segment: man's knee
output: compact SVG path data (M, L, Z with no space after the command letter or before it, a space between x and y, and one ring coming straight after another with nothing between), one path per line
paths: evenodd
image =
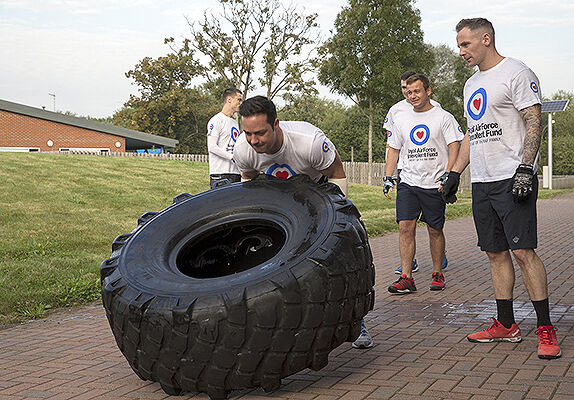
M414 233L416 229L416 220L403 220L399 221L399 233L402 235L414 235Z
M443 237L443 230L441 229L436 229L431 227L427 225L427 228L429 236L433 238L440 238L442 235Z
M506 251L496 252L486 252L487 255L491 264L494 263L499 263L510 258L510 256L508 250L504 250Z
M534 250L535 249L514 249L516 250L512 250L512 253L516 259L519 264L527 264L529 263L536 258L536 254Z

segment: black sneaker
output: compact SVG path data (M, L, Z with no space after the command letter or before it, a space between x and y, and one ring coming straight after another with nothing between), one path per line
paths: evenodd
M440 272L433 272L432 275L432 280L430 286L430 290L436 291L440 290L444 290L445 286L445 279L444 275Z
M407 294L412 293L417 291L413 278L407 278L405 274L402 274L398 280L394 283L388 287L388 291L394 294Z

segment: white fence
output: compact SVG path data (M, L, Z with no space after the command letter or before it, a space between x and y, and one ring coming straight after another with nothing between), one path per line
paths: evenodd
M179 154L157 153L114 152L101 152L79 151L68 151L64 152L54 152L61 154L72 154L93 155L113 157L135 157L200 162L208 162L208 155L198 154ZM349 182L361 184L368 184L368 178L369 164L366 162L343 162L343 163ZM383 182L385 167L385 163L372 163L372 169L371 184L377 186L382 186ZM574 188L574 176L553 176L553 189ZM468 167L461 176L461 180L460 191L470 190L471 186ZM540 188L542 188L542 177L539 177L540 183Z
M200 162L208 162L208 155L179 154L161 153L146 153L124 152L99 152L87 151L71 150L67 151L55 152L53 153L65 154L92 155L114 157L129 157L148 158L161 159L185 161Z
M363 184L368 184L369 163L365 162L342 162L349 182ZM383 181L385 174L385 163L372 163L371 185L381 186L383 185Z
M361 184L368 184L369 164L366 162L343 162L344 168L349 182ZM385 163L372 163L371 176L371 185L382 186L385 173ZM461 191L470 190L469 170L467 168L461 176L461 182L460 189Z

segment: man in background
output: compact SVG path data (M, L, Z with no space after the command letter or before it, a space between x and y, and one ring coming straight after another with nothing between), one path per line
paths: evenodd
M401 153L403 160L402 178L397 188L396 209L396 218L399 225L399 247L403 272L398 280L388 287L389 292L396 294L409 294L417 291L412 274L412 265L416 248L416 225L419 218L427 225L433 268L431 276L430 290L443 290L445 286L445 279L441 268L445 246L444 228L446 204L440 192L442 180L453 165L458 155L462 133L454 117L440 107L433 106L430 101L431 88L428 78L421 74L414 74L406 80L408 101L413 110L403 112L392 124L389 139L389 146L383 192L389 198L388 192L395 186L391 176Z
M400 75L400 81L401 91L404 97L404 99L393 105L389 110L384 121L383 128L387 130L387 145L386 147L385 162L387 159L389 147L388 140L391 135L391 127L394 121L400 118L400 114L404 112L409 112L413 110L413 106L409 102L407 96L407 79L416 74L414 71L409 70ZM397 183L400 182L400 175L403 165L403 158L401 152L396 166L397 174ZM413 258L412 267L412 272L418 272L419 268L416 258ZM442 263L442 270L444 271L448 265L448 261L445 253ZM442 107L439 103L432 99L430 99L431 105L435 107ZM402 265L399 265L395 270L395 274L402 274Z
M207 126L207 144L209 156L209 163L210 185L212 188L214 183L222 179L226 179L233 183L240 181L241 177L238 169L233 160L233 151L236 140L239 135L239 126L233 115L237 112L242 101L242 94L240 90L233 88L228 88L223 92L222 97L223 106L222 111L217 114L210 119Z

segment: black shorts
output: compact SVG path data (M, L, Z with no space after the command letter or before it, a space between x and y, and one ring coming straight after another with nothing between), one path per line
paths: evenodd
M538 192L538 179L536 174L533 179L533 191L526 200L518 203L514 202L512 194L509 190L511 183L511 179L494 182L472 184L472 203L473 215L478 238L478 245L483 251L492 252L499 252L511 249L533 249L537 247L537 221L536 204Z
M230 183L236 183L241 181L241 175L239 174L228 173L224 174L214 174L210 175L210 187L213 188L214 183L220 180L225 179L229 180Z
M440 192L436 189L426 189L414 186L402 182L397 185L396 208L396 219L398 223L401 220L416 220L420 217L421 221L426 223L432 228L439 230L443 229L445 221L445 214L446 204Z

